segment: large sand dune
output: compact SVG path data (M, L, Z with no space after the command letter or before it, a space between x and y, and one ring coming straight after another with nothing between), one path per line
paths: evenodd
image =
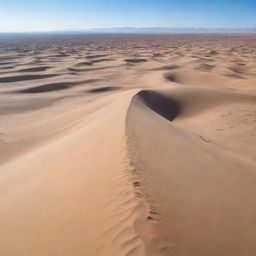
M7 256L96 256L154 256L158 255L203 256L247 256L256 255L256 67L256 36L225 36L155 35L89 36L72 36L4 37L0 39L0 202L0 255Z

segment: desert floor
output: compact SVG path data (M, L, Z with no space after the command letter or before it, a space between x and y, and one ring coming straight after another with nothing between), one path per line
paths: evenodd
M256 256L256 36L204 35L50 35L0 36L0 255L5 256L207 256Z

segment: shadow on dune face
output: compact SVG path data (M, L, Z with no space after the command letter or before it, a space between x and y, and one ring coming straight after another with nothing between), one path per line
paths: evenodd
M43 67L37 67L29 68L18 70L18 72L34 72L45 71L50 68L49 66L45 66Z
M228 77L239 79L246 79L244 77L237 73L233 73L235 74L226 74L227 78Z
M216 65L205 64L207 63L201 63L197 68L196 66L196 70L207 72L211 71L215 66Z
M15 64L18 62L0 62L0 66L4 65L8 65Z
M122 87L118 86L113 87L115 86L109 86L107 87L102 87L94 89L88 90L87 92L91 93L95 93L106 92L120 89Z
M144 59L125 59L125 62L130 63L138 63L145 62L148 60Z
M166 72L165 74L164 72L164 78L169 81L172 82L179 82L179 77L175 74L170 72Z
M106 58L104 59L100 59L92 60L92 63L95 63L107 61L111 61L114 59Z
M55 83L43 85L31 88L25 89L18 92L25 93L39 93L53 91L67 89L73 85L73 83L68 83L69 82L65 83Z
M141 91L137 94L142 100L143 103L152 110L166 119L170 121L173 121L179 114L181 110L180 106L176 101L169 98L157 92L151 91Z
M15 67L11 66L7 66L1 67L0 65L0 69L6 70L7 69L13 69Z
M151 69L154 71L170 70L174 70L180 68L180 66L174 64L172 65L166 65Z
M84 68L80 69L74 68L68 68L69 71L74 72L87 72L91 71L102 70L112 68L112 66L102 66L104 67L90 68Z
M136 97L136 101L141 103L148 107L151 110L168 120L173 121L177 118L191 117L227 104L240 103L253 104L255 105L256 96L246 93L242 93L225 89L213 88L207 87L203 88L194 86L195 87L184 87L176 86L168 89L163 89L159 91L147 90L143 90L138 93Z
M42 79L51 77L58 76L58 74L47 74L43 75L29 75L17 76L1 77L0 79L0 83L16 82L30 80Z
M79 63L78 63L74 66L78 67L85 66L90 66L94 64L91 62L81 62Z
M34 87L18 91L20 93L42 93L46 92L62 90L70 88L75 86L84 84L91 83L98 81L97 79L89 79L89 80L74 82L69 82L51 83Z

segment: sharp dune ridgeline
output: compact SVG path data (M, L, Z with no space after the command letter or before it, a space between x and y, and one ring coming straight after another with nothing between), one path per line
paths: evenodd
M7 256L75 256L169 256L174 255L185 256L235 256L256 255L256 37L252 35L85 35L39 35L11 37L4 36L0 40L0 255Z

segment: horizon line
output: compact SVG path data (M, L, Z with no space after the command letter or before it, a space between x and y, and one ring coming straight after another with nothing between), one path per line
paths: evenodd
M69 33L67 32L74 33L102 33L111 31L114 33L118 32L119 33L130 33L134 31L135 32L158 32L167 33L176 33L180 31L191 33L195 32L200 31L203 33L212 32L218 33L231 31L234 33L239 33L243 32L252 33L256 33L256 26L250 27L241 27L243 28L235 27L230 28L226 27L217 27L213 28L201 27L161 27L157 26L147 27L132 27L129 26L125 27L108 27L86 28L69 28L65 29L43 30L34 30L28 31L30 30L16 31L0 31L0 34L27 33Z

